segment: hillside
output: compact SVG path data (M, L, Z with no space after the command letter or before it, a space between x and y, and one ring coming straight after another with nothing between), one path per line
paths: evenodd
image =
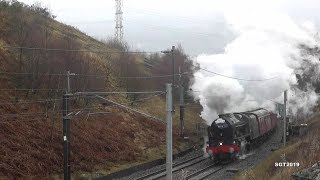
M162 79L137 79L124 77L148 76L168 74L168 57L159 54L131 53L127 45L111 40L103 42L94 39L74 28L56 21L47 9L36 5L30 6L14 1L0 1L0 130L0 179L8 179L26 177L38 179L55 177L60 179L63 171L62 98L67 88L67 81L66 74L67 70L77 74L70 77L71 85L71 92L86 91L148 91L163 90L164 83L172 81L170 76ZM91 97L73 98L70 103L71 111L75 114L71 121L71 167L73 177L78 177L82 174L105 174L123 168L165 156L165 126L163 122L156 121ZM165 107L164 96L159 94L145 95L120 95L108 95L106 98L154 115L161 119L165 118ZM191 140L197 140L195 133L195 124L202 122L198 115L201 107L186 109L186 133L191 136ZM174 121L174 151L177 152L192 146L193 142L183 142L179 137L177 112ZM183 63L188 60L181 47L177 52L176 67L180 65L183 71L193 71ZM185 75L182 79L186 88L191 77ZM146 58L151 63L155 68L146 68L144 63Z

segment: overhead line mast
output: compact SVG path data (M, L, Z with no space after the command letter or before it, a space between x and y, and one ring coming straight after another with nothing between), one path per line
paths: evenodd
M122 22L123 18L122 16L123 14L122 10L123 2L122 0L115 0L116 2L116 8L115 19L116 23L115 30L115 35L116 39L120 42L122 42L123 38L123 26Z

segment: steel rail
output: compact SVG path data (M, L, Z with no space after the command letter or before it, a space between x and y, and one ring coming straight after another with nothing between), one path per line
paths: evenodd
M140 180L149 178L158 174L164 173L166 170L167 169L163 168L161 169L149 174L147 174L136 179L134 180ZM173 164L173 168L180 166L196 159L203 157L203 154L199 155L194 157L181 162ZM187 166L180 167L172 171L175 172L181 169L186 167L191 166L190 164ZM192 163L192 165L195 164L205 160L206 158L205 159L201 159L198 161L195 162L197 163ZM156 179L160 178L165 176L166 174L160 176L155 178Z

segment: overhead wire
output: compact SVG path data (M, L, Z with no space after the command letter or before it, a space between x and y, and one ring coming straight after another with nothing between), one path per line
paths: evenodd
M139 102L151 99L155 97L160 96L166 93L167 92L161 92L161 93L153 95L153 96L148 97L135 100L132 101L127 103L127 104L131 104L135 102Z
M17 123L25 122L29 122L40 121L44 121L44 118L47 118L44 116L43 118L39 117L31 119L27 119L19 120L21 119L17 120L18 119L12 120L4 120L6 121L1 120L0 123L8 123L19 122Z
M110 22L114 23L114 20L104 19L100 20L90 21L75 21L71 22L70 21L68 22L64 22L67 24L92 24L105 23Z
M235 77L225 75L212 71L208 70L204 68L198 67L200 66L196 66L192 64L190 64L194 67L207 72L220 76L227 78L238 80L243 81L254 81L252 82L267 81L272 80L278 78L278 76L273 77L264 79L247 79Z
M68 49L56 48L52 48L34 47L16 46L0 46L1 48L14 49L32 50L38 50L49 51L66 52L83 52L100 53L116 53L120 54L122 53L139 54L144 54L155 53L159 53L162 51L112 51L98 50L80 49Z
M130 8L126 8L128 13L133 12L137 14L141 14L154 15L161 16L172 17L172 14L168 15L169 14L163 14L162 12L152 9L141 9L129 7ZM178 19L182 20L182 19L187 21L184 22L189 22L193 24L194 23L200 23L200 21L207 25L208 23L208 21L204 19L198 18L193 17L195 16L183 16L175 14L174 16L175 20ZM190 21L191 20L193 21Z
M205 33L201 32L195 32L185 31L185 28L177 28L166 25L167 26L163 26L148 24L143 24L145 28L147 25L153 29L165 28L167 30L171 30L177 32L184 32L190 34L196 34L209 37L212 36L216 36L220 34ZM92 21L87 21L67 22L70 24L94 24L111 22L112 20L104 19L106 20ZM191 22L192 24L205 25L207 26L209 21L203 21L204 20L202 19L198 19ZM154 15L158 16L162 14L156 13L158 14L150 13L146 13L146 11L144 10L142 11L133 12L134 13L145 14L150 15ZM187 21L183 21L184 26L185 25L188 20L190 22L191 17L181 16L176 16L179 17L182 19L187 20ZM140 22L135 19L125 18L125 22L130 22L135 23ZM204 22L200 23L200 21L202 21ZM131 10L130 12L132 12Z
M113 78L126 79L147 79L162 78L176 76L184 76L193 72L185 72L183 73L177 74L177 73L172 75L172 74L159 75L143 76L122 76L118 77L112 76ZM102 78L106 78L107 76L96 74L79 74L75 73L69 76L74 76L91 77ZM0 72L0 74L17 75L32 75L35 73L31 73L15 72ZM46 74L48 73L43 74L39 73L39 75L44 76L67 76L67 74Z
M200 108L200 106L198 107L182 107L185 109L203 109L202 105Z
M199 36L210 37L214 37L221 36L221 34L215 33L206 33L190 31L185 31L185 28L180 28L167 26L163 26L148 24L143 24L145 28L146 27L150 29L157 30L166 29L164 30L169 31L167 30L178 33L182 33L189 34L193 36L197 36L201 35Z
M51 110L49 111L38 112L30 113L14 113L4 114L0 114L1 117L12 117L27 116L43 115L47 115L49 113L57 113L65 111L63 110L54 110L56 111ZM100 107L95 107L93 108L81 108L71 109L74 111L87 110L99 108ZM58 115L61 116L63 115Z
M164 75L160 75L144 76L139 76L123 77L119 77L117 78L124 79L128 79L126 78L131 79L149 79L158 78L162 78L176 76L185 75L189 73L182 73L180 74L172 74L174 75L170 74Z
M162 78L176 76L185 75L190 73L188 72L184 73L178 74L172 74L174 75L170 74L160 75L142 76L119 76L117 77L113 76L113 78L126 79L145 79ZM106 78L106 76L94 74L79 74L75 73L75 76L79 76L92 77L97 77Z
M69 95L74 96L88 96L101 95L118 94L152 94L161 93L165 91L133 91L129 92L125 91L114 91L112 92L76 92L72 94Z
M3 71L1 72L0 73L1 74L16 75L34 75L38 74L42 76L67 76L67 74L57 73L51 73L53 74L49 73L51 74L45 73L40 73L42 72L38 73L34 73L22 72L7 72Z
M0 91L64 91L67 89L40 89L34 88L35 89L30 88L32 89L23 88L21 89L0 89Z
M145 9L130 7L125 7L125 11L130 14L131 13L137 14L152 15L166 17L172 17L172 14L169 15L155 9L149 9L151 8ZM209 21L208 20L206 15L206 19L198 18L197 18L193 16L185 16L174 14L175 21L180 20L182 20L184 23L189 22L193 24L196 23L200 23L206 25L207 25ZM78 24L78 23L82 24L83 23L99 23L114 22L114 19L100 19L102 20L88 21L66 21L65 23L71 24L72 23ZM59 12L62 12L66 10L64 10L59 10ZM124 20L127 20L128 16L127 18L126 16Z
M0 89L0 91L65 91L68 89L49 89L43 88L45 89L29 88L24 88L18 89L20 88L14 89L16 88L13 88L9 89ZM106 89L104 88L97 88L93 89L82 89L85 91L102 91ZM76 90L79 88L75 88Z
M0 101L0 105L15 104L29 104L38 103L47 102L58 101L62 101L63 99L61 98L59 99L45 99L41 100L27 101Z
M160 122L162 122L164 121L156 117L146 113L140 111L127 106L113 101L105 98L101 96L97 95L96 96L102 99L107 101L108 102L113 103L120 107L127 109L127 110L135 112L149 118L154 119Z
M2 46L6 48L20 49L37 50L54 51L73 52L89 52L108 53L155 53L153 52L145 52L133 51L129 52L129 51L124 52L120 51L96 51L90 50L70 49L58 49L46 48L30 47L26 47L8 46ZM277 78L275 77L267 79L246 79L228 76L208 70L203 68L197 67L198 68L207 72L211 73L228 78L240 80L245 81L265 81ZM180 74L176 74L172 75L163 75L155 76L135 77L117 77L120 78L129 78L127 79L134 78L140 79L145 78L145 79L152 78L156 78L169 77L178 75L182 75ZM5 90L14 90L21 91L32 90L39 91L44 90L42 91L53 90L67 90L65 89L0 89L0 90L4 91ZM84 76L102 77L106 77L105 76L85 75L77 74L75 75ZM66 76L66 74L50 74L50 75ZM23 75L28 74L34 74L32 73L14 73ZM119 93L123 93L125 92L107 92L111 94ZM103 93L101 92L91 92L94 93ZM162 92L163 94L163 91L155 91L158 92ZM6 73L4 72L0 72L2 74ZM77 94L80 94L85 92L81 92ZM137 92L131 92L132 93L139 93ZM45 74L45 75L49 75L49 74ZM130 92L126 92L126 93L130 93ZM141 92L144 93L146 92ZM30 103L32 102L27 102Z
M109 100L107 101L111 101L111 103L117 103L115 104L107 107L112 107L119 106L119 105L123 107L126 105L129 105L135 102L139 102L151 99L158 96L165 94L167 92L161 92L163 93L156 94L152 96L136 100L131 101L124 104L120 103L113 102L114 101ZM90 115L90 111L87 115L86 119L88 119ZM131 110L133 109L128 107L129 110ZM155 118L153 116L149 115L148 116ZM136 110L134 111L137 112L142 113ZM105 112L107 113L109 113L109 111ZM146 115L144 112L143 115ZM102 114L100 113L102 112L98 113L98 114ZM105 100L107 99L102 98ZM104 112L106 111L102 111Z
M10 100L12 101L6 100L0 100L0 105L11 104L28 104L39 103L46 102L61 101L64 99L62 98L55 98L51 99L50 98L46 99L40 99L28 101L24 101ZM77 97L68 97L68 99L75 99L79 97Z
M13 118L23 116L25 117L30 116L43 115L45 116L49 114L50 113L57 113L65 111L63 110L58 110L52 111L53 110L49 111L38 112L30 113L16 113L0 114L0 117L4 117L11 118L9 117ZM161 93L156 94L152 96L140 99L139 99L125 103L125 105L130 104L136 102L144 101L150 99L155 98L153 97L159 96L165 94L165 92L161 92ZM79 114L79 111L89 110L104 108L100 106L99 107L85 108L79 108L71 109L73 114L76 112L74 111L78 111L77 113ZM109 107L113 107L118 105L110 105L112 106L107 106ZM63 100L61 99L55 99L51 101L58 100ZM36 101L34 102L39 102L37 101ZM30 102L29 102L27 103L32 103ZM63 116L61 115L60 115L58 116ZM4 121L0 121L1 122L3 122Z

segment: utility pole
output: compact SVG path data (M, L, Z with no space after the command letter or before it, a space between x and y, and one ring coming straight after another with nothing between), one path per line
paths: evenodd
M166 145L167 149L166 156L166 169L167 173L166 180L172 180L172 117L173 113L172 104L173 104L172 97L172 85L170 84L166 84L166 124Z
M174 64L175 60L174 55L175 50L175 46L172 46L172 47L171 51L161 51L162 53L167 54L171 54L172 66L172 95L173 93L172 101L173 101L172 105L173 113L175 112L174 103L174 95L175 79L175 62Z
M184 89L183 84L181 78L181 70L179 65L179 74L180 90L180 136L183 137L184 137L184 107L185 109L184 102Z
M175 46L172 46L171 52L172 64L172 102L173 100L172 107L173 113L175 112L174 101L174 96L175 80L175 60L174 56Z
M70 81L70 77L71 75L75 75L75 73L70 73L70 71L67 71L67 93L70 93L71 92Z
M122 22L123 18L122 16L123 14L122 10L123 2L122 0L115 0L116 2L116 10L115 17L116 15L115 22L116 20L115 32L115 36L119 42L122 42L123 38L123 26Z
M71 176L70 175L71 171L70 160L70 118L68 114L69 114L69 104L68 100L70 96L71 89L70 84L70 77L71 75L75 75L75 73L70 73L70 71L67 71L67 90L66 94L63 95L63 105L62 103L63 109L63 142L64 140L63 147L64 166L64 180L70 180Z
M172 58L171 56L172 60L172 84L174 90L175 84L175 61L174 56L175 46L172 46L171 53Z
M69 94L64 94L63 97L63 146L64 170L64 180L70 180L70 119L68 115L69 109L69 104L68 102Z
M284 114L283 112L284 116L283 118L284 118L283 122L284 120L283 124L284 128L283 137L283 145L285 148L286 144L286 109L287 95L287 90L285 90L284 93Z

